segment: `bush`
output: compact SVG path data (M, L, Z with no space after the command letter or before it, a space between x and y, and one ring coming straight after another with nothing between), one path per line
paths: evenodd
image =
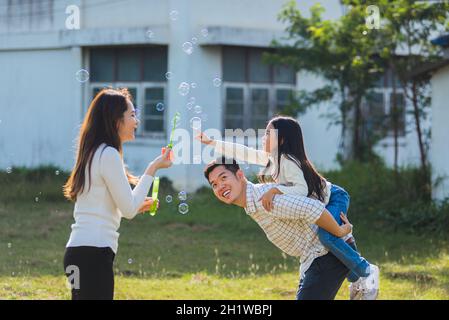
M350 220L356 222L366 221L374 227L379 226L390 228L394 230L400 229L414 232L424 230L439 232L447 231L449 216L449 203L437 204L432 202L430 196L430 176L419 169L407 167L399 169L398 174L392 169L385 166L382 162L377 161L373 163L366 163L352 162L344 164L340 170L326 172L325 177L331 182L341 186L348 191L351 197L350 212Z

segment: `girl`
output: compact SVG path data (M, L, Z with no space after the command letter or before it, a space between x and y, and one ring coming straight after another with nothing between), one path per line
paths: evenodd
M268 182L265 173L269 173L270 178L280 185L269 190L259 199L267 211L271 211L273 204L273 199L276 194L293 193L298 195L316 198L326 204L326 208L334 217L337 223L342 224L340 213L346 214L349 206L349 195L345 190L326 181L316 170L308 158L305 151L301 127L297 121L290 117L279 116L270 120L266 128L263 140L264 150L256 150L243 145L209 139L203 132L196 138L205 144L214 146L216 151L228 157L233 157L239 160L265 166L258 179L262 182ZM348 279L351 283L351 298L376 299L378 291L378 267L370 264L357 252L354 240L351 235L349 240L350 244L341 239L334 236L320 227L318 233L319 238L323 245L352 271Z
M72 299L103 299L112 300L114 293L113 259L117 253L120 221L122 217L133 219L137 213L148 211L154 201L146 196L152 184L154 175L158 169L170 167L172 163L168 159L169 150L151 162L139 180L128 173L124 165L122 147L123 143L135 139L135 130L139 123L130 95L126 89L103 89L93 100L87 112L80 130L76 164L64 188L64 194L67 199L75 202L74 215L75 222L66 248L64 259L64 268L67 276L72 279ZM136 185L132 191L130 183Z

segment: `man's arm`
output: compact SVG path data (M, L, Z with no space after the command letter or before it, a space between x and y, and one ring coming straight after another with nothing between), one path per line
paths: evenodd
M276 195L273 201L273 207L272 211L267 213L279 218L288 219L296 219L303 220L308 223L313 223L334 235L338 237L344 236L352 231L352 227L348 220L346 224L339 226L333 217L325 208L324 204L320 201L305 197L286 194L282 195Z

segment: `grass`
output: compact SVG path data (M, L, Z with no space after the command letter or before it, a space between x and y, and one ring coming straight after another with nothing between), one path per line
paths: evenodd
M173 194L173 203L164 203L156 216L142 215L131 221L123 219L120 231L119 249L115 262L116 284L115 299L294 299L298 281L298 260L283 254L267 240L262 230L239 208L226 206L218 202L207 189L188 196L189 213L185 215L178 214L175 194L165 187L161 199L168 193ZM0 174L0 299L69 299L70 295L66 285L62 264L65 244L69 236L73 206L61 198L60 189L66 177L62 174L54 175L51 168L44 172L32 175L17 170L11 174ZM422 235L384 230L384 226L372 218L364 217L363 213L351 211L350 217L355 226L354 232L363 255L381 267L381 284L380 299L449 299L449 248L447 239L428 234ZM344 283L336 299L348 299L347 283Z

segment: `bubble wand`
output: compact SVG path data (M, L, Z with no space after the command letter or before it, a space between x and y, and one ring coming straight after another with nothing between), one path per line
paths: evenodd
M149 211L149 215L153 216L156 214L159 200L158 199L158 195L159 183L160 181L159 177L155 177L153 183L152 195L153 203ZM173 147L173 142L174 132L176 127L176 123L180 117L180 113L176 111L176 113L173 120L173 125L171 133L170 140L169 144L165 147L162 148L162 154L164 154L167 148L171 149ZM173 161L173 152L174 151L170 150L169 157L169 160Z
M173 120L173 126L171 132L169 144L165 147L162 148L162 154L164 154L166 149L168 148L172 149L173 147L173 141L174 133L176 126L177 121L179 120L180 114L179 112L176 112L174 117ZM172 150L170 150L169 159L171 161L173 161L174 156Z

